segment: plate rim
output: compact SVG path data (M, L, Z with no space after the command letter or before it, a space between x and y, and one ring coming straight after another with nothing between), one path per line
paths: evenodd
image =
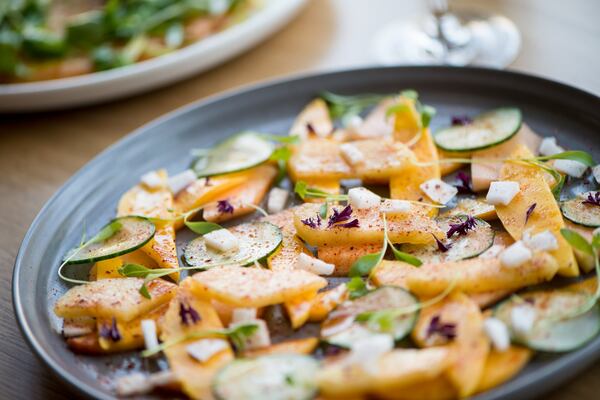
M404 73L434 71L444 73L450 71L464 71L476 74L485 74L505 76L511 76L516 79L525 79L533 83L553 86L555 90L569 91L587 98L600 106L600 97L592 92L538 75L514 70L500 70L482 67L418 66L365 66L327 71L314 71L289 74L272 79L268 79L235 87L194 101L164 114L140 126L107 147L88 161L68 178L46 201L29 226L20 244L13 268L11 287L11 296L14 314L20 331L31 350L50 370L78 392L88 397L109 399L113 397L81 381L69 371L56 364L33 334L27 320L26 311L22 303L23 294L18 291L23 258L33 234L43 219L44 215L60 195L77 179L117 147L125 146L146 131L169 120L174 119L195 109L199 109L228 99L277 86L309 79L324 78L346 74L365 74L389 70L396 70ZM561 358L538 370L531 372L534 382L517 385L509 381L498 387L477 395L475 399L490 393L496 393L500 396L532 397L531 393L525 393L533 388L538 390L537 394L541 395L568 380L600 357L600 336L585 346L565 354ZM561 372L565 376L548 385L547 379ZM509 385L511 392L502 394L503 389ZM577 365L571 365L578 359Z

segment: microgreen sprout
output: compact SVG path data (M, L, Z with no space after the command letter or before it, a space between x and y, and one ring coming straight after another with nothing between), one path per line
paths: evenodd
M392 96L389 94L374 94L352 95L341 95L329 92L323 92L319 95L327 103L330 115L332 119L341 119L343 124L347 124L351 117L358 115L365 109L375 105L384 99Z
M352 278L346 284L348 291L350 299L355 299L363 296L369 293L369 290L365 281L360 277L356 276Z
M128 263L121 266L118 270L119 274L125 277L132 277L145 278L139 290L140 294L150 300L151 295L148 289L148 284L152 281L177 272L189 270L200 270L219 266L234 265L238 265L246 260L239 260L234 263L222 263L210 264L202 266L196 266L173 268L163 268L151 269L139 264Z
M371 276L375 270L375 269L382 261L389 245L391 247L396 260L403 261L415 266L419 266L423 263L419 259L407 253L402 252L396 249L390 240L388 234L387 222L385 213L382 214L384 233L383 245L381 251L365 255L356 260L352 265L349 272L349 277L359 277L367 275Z
M575 249L589 256L593 257L595 265L595 270L597 283L596 292L590 298L588 302L574 313L570 313L567 318L573 318L587 312L597 303L600 298L600 233L595 233L592 238L591 242L588 242L585 238L575 231L565 228L560 231L564 239Z
M216 337L220 337L229 339L236 349L238 351L242 351L247 338L253 335L257 331L259 327L256 323L249 322L232 328L198 331L189 333L177 338L164 342L158 346L146 350L141 353L142 357L150 357L170 347L192 339L198 339Z
M455 277L442 293L428 300L422 302L411 304L405 307L396 308L365 312L364 312L356 316L355 321L366 323L367 326L375 330L384 331L388 331L392 329L394 321L400 317L412 314L422 309L438 303L448 296L453 290L457 281L457 277Z
M71 249L68 254L62 262L58 269L58 275L64 281L76 284L85 284L87 281L72 279L63 275L62 271L65 266L87 246L107 240L121 230L122 224L117 218L106 225L93 237L87 241L83 242L86 236L85 231L82 236L82 240L78 247Z

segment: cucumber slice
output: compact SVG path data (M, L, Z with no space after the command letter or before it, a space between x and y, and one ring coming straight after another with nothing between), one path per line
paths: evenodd
M150 241L154 237L155 231L155 225L149 220L143 217L133 216L127 216L114 219L108 224L103 229L116 222L120 223L120 228L112 235L106 239L89 243L81 248L72 250L66 258L68 264L79 264L90 263L116 257L133 251L141 247Z
M496 218L496 214L495 207L485 202L485 198L462 198L457 201L456 206L444 212L441 216L447 217L449 216L468 215L485 220L490 220Z
M600 206L582 203L587 199L588 195L594 195L599 192L586 192L575 198L567 200L561 202L560 206L563 216L569 220L577 224L589 227L600 227Z
M569 315L574 315L578 310L587 305L590 300L590 295L586 293L568 289L558 290L538 290L524 293L519 296L514 296L503 302L496 307L494 315L506 323L510 330L513 341L538 351L555 352L561 352L570 351L582 346L597 335L600 331L600 308L597 303L588 312L572 318L565 318ZM536 318L531 330L525 334L516 332L512 324L512 311L516 306L533 307L536 313Z
M220 143L198 158L193 163L192 168L199 177L203 177L235 172L253 167L267 161L272 154L275 148L273 144L258 134L253 132L242 132Z
M330 313L329 318L323 323L323 330L328 330L339 323L343 323L349 317L355 317L362 313L383 310L400 309L414 306L418 304L418 300L409 292L399 287L391 286L382 286L371 292L350 302L338 306L334 311ZM340 346L350 348L353 342L370 334L377 334L384 333L391 334L397 342L401 340L411 332L418 317L418 311L412 313L396 317L391 331L384 331L376 330L363 324L355 323L347 329L333 335L323 338L326 342Z
M437 131L434 136L434 140L437 146L445 151L458 152L466 152L488 148L497 145L506 141L515 135L520 129L522 122L522 116L521 111L517 108L508 107L492 110L481 114L474 119L472 123L465 125L453 126Z
M280 354L247 359L238 359L231 362L219 371L213 381L212 391L216 399L223 400L262 400L266 399L277 400L306 400L314 398L317 392L316 377L319 365L316 360L308 356L293 354Z
M250 265L267 257L275 251L280 245L282 241L282 234L280 229L276 226L268 222L254 222L250 223L238 225L230 229L231 233L236 236L239 242L239 248L226 252L220 252L207 247L203 237L199 237L190 242L187 246L184 253L184 258L186 263L191 266L196 266L200 268L207 269L217 265L232 264Z
M478 218L474 218L477 222L476 228L470 231L465 235L455 235L449 239L443 238L439 238L449 249L445 252L440 251L436 243L426 245L406 244L401 245L400 250L410 254L418 258L424 263L439 263L449 261L454 261L476 257L492 246L494 241L495 233L491 226L485 221ZM442 217L437 219L438 226L445 232L447 232L450 224L455 224L463 222L464 217L458 216Z

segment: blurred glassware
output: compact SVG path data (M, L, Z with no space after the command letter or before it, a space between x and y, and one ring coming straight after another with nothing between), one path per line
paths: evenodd
M468 10L449 10L448 0L428 0L430 14L422 21L398 21L386 26L375 35L373 49L376 60L385 65L410 64L439 64L461 66L470 65L503 68L510 64L518 54L521 42L519 30L512 21L501 15Z

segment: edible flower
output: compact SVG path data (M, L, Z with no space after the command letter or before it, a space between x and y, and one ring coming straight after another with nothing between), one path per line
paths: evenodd
M452 243L449 243L446 245L442 242L433 234L432 235L435 240L439 251L443 253L447 252L452 246Z
M459 193L464 194L470 194L474 193L472 188L471 181L471 176L462 171L460 171L456 176L456 177L460 182L459 184L455 185L454 185L458 190Z
M436 334L441 336L448 340L453 340L456 336L456 324L450 323L442 323L439 315L435 315L431 320L426 333L427 337L430 337Z
M525 222L526 224L528 220L535 209L537 205L537 203L534 203L527 209L526 214Z
M300 221L305 225L309 226L311 228L316 229L316 228L321 226L321 217L317 214L315 218L311 217Z
M587 199L582 202L584 204L592 205L596 206L600 206L600 192L595 192L594 194L590 193L588 194Z
M451 119L451 125L454 126L460 125L461 126L468 125L474 121L467 115L463 115L461 116L452 116Z
M199 314L194 308L189 305L186 306L184 303L180 303L179 315L183 324L186 325L191 325L195 324L201 320L201 318Z
M219 212L223 214L226 213L232 213L234 212L234 208L232 204L227 200L220 200L218 201L217 202L217 208Z
M455 233L459 235L466 235L469 231L474 229L477 224L476 219L471 216L466 215L464 221L460 223L456 224L449 224L450 228L446 234L447 238L451 238Z
M333 214L329 217L328 224L328 228L335 226L345 227L350 228L359 226L359 222L357 218L351 221L345 222L351 219L352 213L352 209L351 205L347 205L341 212L336 209L333 209ZM340 223L344 222L344 224Z
M112 342L117 342L121 339L121 335L119 331L116 322L116 320L113 316L111 325L104 325L106 324L101 325L99 332L100 337L114 341Z

